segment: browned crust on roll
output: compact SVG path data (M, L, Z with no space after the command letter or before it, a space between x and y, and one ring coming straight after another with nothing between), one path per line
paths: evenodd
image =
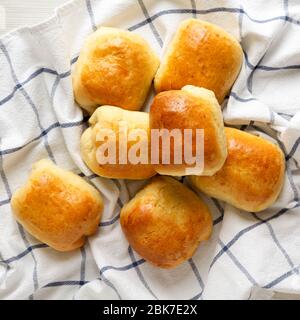
M167 268L171 268L175 267L191 257L197 248L200 242L206 240L210 237L212 230L212 221L210 213L206 205L199 199L195 193L173 178L160 176L152 179L150 183L122 208L120 219L122 229L131 246L145 259L158 267Z
M196 129L204 129L204 166L203 171L198 175L212 175L221 168L225 161L227 155L227 151L223 120L220 107L212 91L202 88L191 86L186 86L180 90L172 90L159 93L154 99L150 111L150 129L180 129L183 137L185 129L192 129L193 136L192 143L192 151L194 156L196 153ZM170 156L171 160L171 164L163 164L160 157L160 164L154 165L155 170L161 174L180 176L181 175L187 175L186 169L195 166L185 163L183 156L182 159L182 164L174 164L174 144L172 141ZM184 154L184 142L182 145L182 155ZM162 145L160 145L160 156L162 153Z
M220 27L207 22L195 19L188 19L181 23L168 49L161 65L155 77L155 86L156 92L179 89L186 85L193 85L206 88L214 92L220 104L221 104L228 93L238 75L241 67L243 56L242 50L237 40Z
M227 202L238 208L252 212L256 212L264 210L273 204L277 198L282 188L284 178L285 166L285 161L283 153L279 147L272 143L264 139L242 131L237 129L229 128L225 128L227 138L228 152L228 156L223 168L214 175L210 177L200 177L192 176L191 179L195 186L208 195Z
M39 240L60 251L68 251L76 249L82 246L85 241L85 237L94 234L97 230L103 209L103 204L102 199L98 191L83 179L71 172L60 169L48 160L42 160L34 164L32 172L26 184L15 192L11 201L12 210L17 221L30 233Z
M117 179L137 179L137 180L150 178L156 174L154 168L151 164L150 157L150 140L149 117L149 113L124 110L120 108L112 106L101 106L95 111L89 121L91 126L87 129L86 129L81 138L81 156L88 167L96 174L103 177ZM128 164L121 164L119 160L119 124L122 122L126 123L129 135L132 130L139 129L143 130L147 135L145 142L148 144L148 164L139 163L135 164L130 163L128 159ZM116 164L109 163L105 164L99 164L96 155L97 150L102 143L102 142L97 141L97 133L102 129L108 129L114 131L116 136ZM127 147L127 154L129 149L137 142L128 140Z
M157 56L146 41L138 35L125 30L114 28L102 27L88 37L82 49L74 70L72 74L74 94L77 103L90 113L92 113L98 105L113 105L130 110L140 110L146 98L155 74L159 65L159 60Z

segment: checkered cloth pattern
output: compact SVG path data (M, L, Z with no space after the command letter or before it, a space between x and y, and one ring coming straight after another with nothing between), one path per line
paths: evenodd
M210 1L182 0L171 1L139 0L76 0L57 10L56 15L40 25L16 31L0 39L0 266L0 299L238 299L248 299L253 287L300 291L299 267L300 263L300 217L299 200L300 172L300 97L299 93L300 73L300 5L298 0L251 1L214 0ZM82 162L79 151L79 140L87 120L80 109L74 102L70 75L84 39L100 25L124 28L142 35L161 56L164 52L179 22L192 17L206 20L221 26L239 39L244 51L244 62L240 75L225 102L223 111L226 124L234 126L274 141L282 148L286 157L286 176L283 190L277 202L269 209L257 214L244 212L199 193L213 212L214 226L212 238L200 246L192 259L172 270L163 270L153 267L132 250L121 231L119 223L119 210L145 182L114 181L97 177ZM98 234L90 238L83 249L68 253L60 253L39 242L16 223L11 213L10 200L13 192L24 182L33 162L43 158L50 158L59 166L72 170L91 182L103 193L105 210ZM188 179L184 178L181 183L189 185Z

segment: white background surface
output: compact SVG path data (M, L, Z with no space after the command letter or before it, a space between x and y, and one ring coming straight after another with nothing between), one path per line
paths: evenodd
M0 0L0 35L1 35L20 27L29 26L39 23L53 15L55 8L62 5L69 0Z

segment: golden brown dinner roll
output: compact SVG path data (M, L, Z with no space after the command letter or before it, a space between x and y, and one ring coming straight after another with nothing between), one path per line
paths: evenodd
M257 212L263 210L272 205L277 198L282 188L285 168L285 163L284 156L280 148L267 140L239 130L231 128L225 128L227 138L228 150L228 156L223 168L214 175L210 177L191 176L191 180L196 187L210 196L227 202L238 208L252 212Z
M155 77L155 87L157 92L165 91L175 89L179 89L188 84L206 88L212 90L215 94L220 104L222 103L238 75L241 66L243 54L238 41L224 30L217 26L207 22L195 19L188 19L181 23L167 51L163 61Z
M102 106L95 111L89 121L91 126L84 132L81 138L81 154L84 161L91 171L102 177L122 179L145 179L151 177L156 174L154 169L150 162L150 145L149 114L144 112L132 111L125 110L114 106ZM110 132L115 133L116 139L116 159L115 163L104 163L100 164L97 158L97 153L101 145L104 149L102 152L103 156L110 156L105 150L104 144L107 144L107 140L99 141L98 136L101 132L105 133L106 128ZM140 163L133 163L129 161L129 153L137 142L143 144L146 149L145 153L141 153L145 158L144 164ZM125 125L127 128L128 142L125 146L125 151L128 156L127 160L127 164L123 164L119 154L121 148L120 138L123 138ZM146 134L139 139L130 139L130 135L136 130L140 130ZM121 136L119 132L123 132Z
M217 101L213 92L209 90L192 86L185 86L180 90L176 90L161 92L155 97L150 110L150 129L180 129L183 137L184 133L184 129L192 129L193 134L192 145L193 156L196 154L196 129L204 129L204 166L203 170L192 174L202 175L212 175L222 167L225 161L227 154L226 140L221 109ZM160 174L178 176L191 174L187 172L187 168L192 168L194 164L189 165L184 158L184 149L182 152L182 164L177 164L174 160L174 143L171 143L170 164L162 164L162 157L163 147L161 142L160 147L160 159L159 164L154 165L156 171ZM182 138L183 144L184 148L184 141Z
M73 86L75 98L79 105L85 109L91 114L98 105L115 105L130 110L140 110L145 100L154 76L159 65L159 59L144 39L138 35L127 31L115 28L102 27L88 37L82 48L73 73Z
M32 172L26 184L15 192L12 198L11 203L12 210L17 220L25 229L39 240L60 251L69 251L81 247L85 241L85 237L91 235L96 232L102 214L103 206L102 199L98 191L82 178L71 172L62 169L53 164L50 160L40 160L34 164Z
M210 237L212 230L212 219L209 211L207 207L194 192L173 178L160 176L153 178L151 182L123 207L121 211L120 220L123 231L130 245L145 259L155 265L164 268L170 268L174 267L188 259L193 255L200 242L206 240Z

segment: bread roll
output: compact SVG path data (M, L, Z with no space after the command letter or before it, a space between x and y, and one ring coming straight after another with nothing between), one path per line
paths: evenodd
M68 251L76 249L84 245L85 237L93 234L96 232L102 214L103 206L102 199L98 191L82 178L71 172L61 169L55 165L49 160L40 160L34 164L30 177L26 184L15 192L11 201L12 212L19 223L30 233L39 240L60 251Z
M212 221L210 213L206 205L198 198L196 194L179 182L172 178L160 176L152 179L153 180L122 208L120 218L121 226L126 237L131 246L144 258L151 263L159 267L166 268L172 268L192 257L200 242L206 240L210 237L212 230Z
M243 53L238 41L224 30L217 26L207 22L195 19L188 19L181 23L166 53L163 61L155 77L155 88L157 92L165 91L175 89L180 89L186 85L193 85L206 88L214 92L220 104L221 104L228 93L238 75L242 62Z
M73 86L75 98L79 105L85 109L91 114L98 105L115 105L130 110L140 110L145 100L155 74L159 65L159 59L144 39L138 35L127 31L115 28L102 27L88 37L82 48L72 76L73 78Z
M192 86L186 86L179 90L173 90L160 93L155 97L150 110L150 129L180 129L183 137L185 129L192 129L193 138L192 141L192 147L193 155L196 154L197 141L196 136L196 129L204 129L204 166L203 171L199 170L196 174L194 169L192 174L207 175L212 175L222 167L225 161L227 154L226 140L224 130L223 119L220 107L215 97L213 92L206 89ZM160 143L160 159L159 164L154 165L156 171L160 174L177 176L190 174L186 169L192 168L195 164L188 164L184 158L184 150L182 152L182 164L177 164L174 160L174 151L175 153L174 143L171 143L170 164L163 164L161 155L165 148ZM184 148L184 138L182 140Z
M232 128L225 128L227 138L228 150L228 156L223 168L214 175L210 177L204 177L192 176L191 180L196 187L210 196L227 202L238 208L246 211L255 212L263 210L272 205L277 198L281 190L283 183L285 167L285 160L281 149L272 143L260 137Z
M81 138L81 154L84 161L91 171L100 176L108 178L125 179L145 179L151 177L156 174L156 173L153 167L150 163L150 145L149 116L146 112L129 111L113 106L102 106L97 109L89 120L90 126L83 134ZM147 134L146 136L141 138L141 142L147 144L146 160L147 164L138 163L133 165L127 158L127 164L123 164L119 156L120 146L120 138L124 137L119 134L126 125L128 136L136 129L140 129ZM97 158L97 149L106 142L104 141L97 141L97 136L101 131L106 129L111 130L116 134L116 163L110 163L100 164ZM129 151L136 142L128 139L128 143L125 145L127 154L129 155Z

